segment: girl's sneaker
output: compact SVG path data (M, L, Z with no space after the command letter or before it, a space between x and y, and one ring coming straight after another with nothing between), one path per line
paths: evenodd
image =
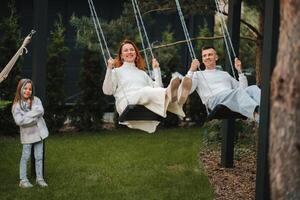
M37 180L36 181L37 185L39 185L41 187L48 187L48 184L43 180L45 179L39 179Z
M27 180L21 180L19 184L19 187L24 188L30 188L34 186Z

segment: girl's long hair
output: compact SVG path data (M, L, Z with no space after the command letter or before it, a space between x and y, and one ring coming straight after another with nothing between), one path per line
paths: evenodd
M135 64L137 68L145 71L145 62L140 53L139 50L135 44L135 43L129 40L125 39L121 44L118 51L118 54L115 60L115 67L117 68L123 65L123 62L121 57L122 51L122 47L126 44L130 44L134 47L136 54Z
M13 102L13 106L18 103L20 103L20 101L22 98L23 92L21 90L24 85L28 83L30 83L32 87L32 93L30 99L31 99L30 104L30 110L32 106L32 102L34 98L34 86L32 80L28 79L21 79L18 84L17 87L14 100Z

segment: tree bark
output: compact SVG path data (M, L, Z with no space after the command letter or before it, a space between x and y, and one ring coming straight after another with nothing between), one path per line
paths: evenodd
M261 78L262 64L262 60L263 42L263 38L261 37L257 37L256 46L256 65L255 69L256 73L256 85L260 86L261 84ZM259 13L259 26L258 28L260 33L263 33L264 25L263 27L264 21L264 9L262 9Z
M300 0L280 0L280 30L277 60L276 66L274 70L271 86L271 109L269 158L270 160L270 179L272 199L300 199L300 80L300 27L299 23L300 15Z

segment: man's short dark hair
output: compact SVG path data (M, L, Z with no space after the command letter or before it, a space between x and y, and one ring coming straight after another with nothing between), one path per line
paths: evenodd
M214 46L210 45L205 45L207 46L203 46L201 49L201 51L203 51L209 49L214 49L216 52L216 48L215 50Z

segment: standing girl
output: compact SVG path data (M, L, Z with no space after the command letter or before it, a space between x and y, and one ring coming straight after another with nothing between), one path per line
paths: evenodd
M23 146L22 154L20 162L20 181L19 186L22 188L29 188L33 186L29 181L27 177L27 161L29 161L32 145L34 149L35 164L36 176L36 182L38 186L44 187L48 186L43 177L43 140L48 137L48 131L47 127L43 118L44 110L40 99L34 96L34 87L33 82L29 79L21 79L18 84L12 108L12 112L15 122L20 128L20 134L21 142Z

